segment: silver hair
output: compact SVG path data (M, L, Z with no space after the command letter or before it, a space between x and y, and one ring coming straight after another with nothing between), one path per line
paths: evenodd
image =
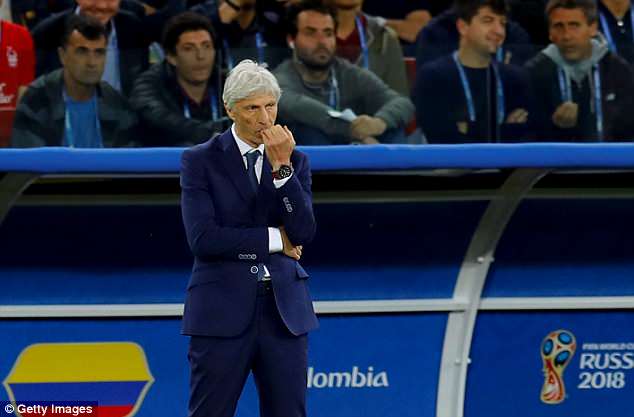
M281 90L275 76L263 65L247 59L242 61L231 70L224 84L223 97L223 101L228 108L232 109L236 102L259 94L272 94L278 102L281 95Z

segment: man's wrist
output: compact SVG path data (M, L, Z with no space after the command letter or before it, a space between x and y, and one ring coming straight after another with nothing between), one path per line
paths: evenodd
M278 162L275 162L271 164L272 170L274 172L279 170L281 166L286 165L290 166L291 164L290 160L286 161Z
M293 169L290 163L290 162L287 164L281 164L277 169L273 168L272 175L274 180L283 180L290 177L293 173Z

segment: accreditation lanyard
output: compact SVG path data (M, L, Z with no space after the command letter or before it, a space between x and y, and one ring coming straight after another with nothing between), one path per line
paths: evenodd
M339 92L338 83L334 69L331 70L330 81L329 104L332 109L338 110L339 100Z
M504 52L503 47L499 46L496 52L496 58L498 62L502 64L504 60Z
M216 92L212 92L212 88L209 91L210 108L211 110L212 120L217 120L219 117L217 98ZM189 105L189 99L185 96L184 105L184 117L191 120L191 113Z
M71 122L70 113L68 109L68 102L71 100L64 90L63 97L66 104L65 115L65 133L68 143L68 147L74 148L78 142L75 139L72 123ZM96 93L91 100L91 104L93 105L95 114L95 123L98 139L101 145L100 147L103 147L102 143L102 139L100 123L98 116L98 105L96 97Z
M617 48L612 35L610 29L606 16L602 13L599 13L600 20L602 31L604 34L608 43L609 48L611 52L617 53ZM631 7L629 11L630 15L631 28L633 40L634 42L634 13L632 13Z
M603 111L602 106L602 95L600 71L598 65L593 65L593 72L594 88L592 100L594 101L594 105L596 117L596 128L599 141L604 141ZM570 80L565 73L560 67L558 71L559 84L562 102L572 101L572 92Z
M364 27L361 19L358 15L355 19L356 25L358 32L360 43L362 58L363 67L366 69L369 69L369 52L365 35Z
M265 44L262 33L258 30L255 34L255 40L257 52L258 60L259 63L265 63L265 57L264 52ZM226 38L222 40L227 64L228 71L232 70L235 65L235 62L231 53L231 49L228 42Z
M457 50L453 55L453 58L459 73L467 105L469 116L469 122L476 122L476 115L475 106L468 79L465 72L464 68L460 62L458 56ZM505 104L504 93L500 75L496 65L492 63L492 66L496 83L496 90L497 98L496 102L497 106L497 123L500 125L504 123L505 115Z

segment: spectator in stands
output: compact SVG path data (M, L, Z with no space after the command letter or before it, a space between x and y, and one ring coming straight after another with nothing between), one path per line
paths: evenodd
M285 40L285 31L278 12L270 11L265 12L258 4L257 0L210 0L191 9L208 17L217 31L225 62L223 66L230 70L239 62L245 59L251 59L261 63L266 63L269 68L274 68L291 54Z
M0 19L0 147L5 147L9 144L15 111L20 96L34 77L35 60L33 42L27 29L16 24ZM0 0L0 6L4 3Z
M416 43L416 63L417 69L426 63L454 52L458 48L460 37L456 24L458 17L456 10L466 4L479 0L455 0L453 7L437 16L419 33ZM505 43L498 50L496 58L499 62L505 63L522 64L535 53L527 32L514 22L507 20Z
M137 118L125 98L101 79L105 64L107 43L107 35L104 26L97 20L88 16L73 15L68 19L59 53L63 68L54 71L35 80L25 92L17 108L12 137L12 147L65 146L81 148L97 148L130 145Z
M370 72L334 56L336 47L335 30L335 11L320 2L307 0L289 8L289 42L294 51L294 57L281 64L275 72L283 92L279 105L279 117L290 126L300 144L322 145L333 144L396 142L404 140L403 129L412 116L414 111L411 101L388 87L380 79Z
M634 75L630 66L620 57L610 51L603 39L593 39L597 33L597 9L595 0L549 0L546 10L549 22L549 32L552 43L527 64L534 88L539 89L535 108L536 126L540 127L539 138L543 140L560 141L599 141L632 140L634 136L634 125L631 113L634 103Z
M74 4L74 0L50 0L46 1L38 0L5 0L0 7L0 19L12 21L13 23L25 26L31 29L42 20L54 13L57 13L65 10Z
M60 64L57 51L66 20L71 14L82 14L96 18L105 26L108 34L108 43L106 63L103 79L118 91L127 94L131 91L135 78L148 67L148 47L152 41L160 40L160 33L163 21L174 12L182 9L182 0L169 0L164 13L151 15L142 21L136 14L121 8L121 0L76 0L78 7L51 16L37 25L32 32L35 43L37 55L37 65L36 70L38 76L59 68Z
M426 64L418 72L413 96L416 106L417 124L423 131L428 142L435 143L496 142L514 140L526 140L528 136L529 83L528 78L520 68L498 63L492 58L504 42L506 25L507 5L505 0L481 0L462 4L457 10L458 17L457 26L460 36L460 47L455 53Z
M400 39L403 47L404 53L409 56L413 56L415 53L414 45L418 34L426 24L430 21L432 16L429 9L429 4L428 0L365 0L363 6L364 12L370 15L379 17L379 23L383 26L387 26L395 31Z
M214 71L216 37L210 21L203 16L192 12L186 12L171 19L164 30L163 47L167 54L166 61L155 65L137 79L131 98L131 104L138 113L145 127L145 133L141 136L144 146L186 146L206 141L216 133L224 130L222 112L220 84L218 71Z
M634 63L634 14L632 10L630 0L599 0L598 6L600 30L604 35L607 41L610 51L618 54L631 64Z
M388 86L403 95L410 95L402 49L397 36L393 30L382 25L380 20L366 14L361 11L363 0L331 0L337 12L337 56L371 71L381 78Z

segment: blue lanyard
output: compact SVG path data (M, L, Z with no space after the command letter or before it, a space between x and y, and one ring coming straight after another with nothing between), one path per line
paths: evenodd
M558 72L559 85L561 97L562 102L567 102L572 101L572 93L571 89L570 80L566 75L564 71L559 67Z
M499 47L496 52L496 58L499 63L504 63L504 52L503 47Z
M225 56L228 70L230 71L234 68L234 63L233 58L231 54L229 45L227 40L223 38L223 45L225 52Z
M258 58L258 63L265 63L265 57L264 52L265 48L265 44L262 33L258 31L255 35L255 39ZM223 41L223 46L225 53L227 65L228 70L231 71L235 65L235 63L231 53L229 44L226 38Z
M607 40L610 51L617 53L617 48L611 33L606 17L603 13L599 13L600 21L602 30ZM634 14L631 9L629 10L630 16L631 26L633 41L634 39Z
M258 31L255 35L256 46L257 50L258 58L258 62L261 64L265 62L264 49L264 43L262 34Z
M331 86L329 94L329 104L332 109L338 110L339 96L338 82L333 68L331 73L330 80Z
M596 124L597 134L600 142L604 140L604 131L603 118L602 99L601 82L599 66L595 64L593 73L594 87L593 96L596 118ZM558 75L562 102L572 101L572 92L569 78L560 67L558 70Z
M217 97L216 93L211 91L210 88L209 93L210 107L212 116L212 120L216 120L219 118L218 109ZM191 114L189 106L189 101L187 97L185 97L184 104L184 117L191 120Z
M602 100L601 83L599 67L598 65L595 65L594 70L594 82L595 90L594 97L596 118L597 132L598 138L601 143L604 139L603 112L602 105Z
M459 73L468 108L470 122L476 122L476 115L474 102L468 79L463 67L458 58L458 53L457 51L453 53L453 58ZM503 87L498 69L496 65L492 64L496 83L497 103L497 124L504 124L505 114L505 103Z
M369 69L369 53L367 43L366 41L364 28L361 20L359 16L355 17L355 21L359 36L362 58L363 66L365 69Z
M65 134L68 141L68 146L74 149L76 142L74 135L73 129L70 117L70 113L68 110L68 103L66 104L65 117ZM95 123L97 134L100 140L103 141L101 133L100 122L98 116L98 104L95 93L92 98L91 102L95 109ZM63 96L65 103L69 102L70 99L66 93L66 91L63 91ZM103 145L100 146L103 147Z

